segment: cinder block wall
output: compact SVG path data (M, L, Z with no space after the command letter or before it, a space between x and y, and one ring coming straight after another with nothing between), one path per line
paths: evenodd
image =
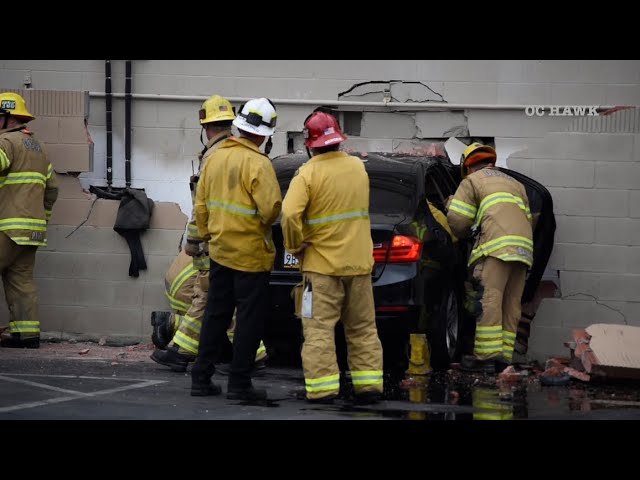
M620 120L620 125L596 128L577 124L567 117L527 117L524 112L504 109L489 110L470 107L458 111L385 113L373 108L364 108L360 137L351 137L346 147L359 150L398 151L422 148L434 139L452 136L494 136L500 157L509 157L507 165L545 183L554 195L559 227L551 267L559 271L563 298L545 300L534 323L531 350L534 357L567 352L561 343L569 339L570 328L600 321L638 323L640 319L638 232L640 228L638 177L638 126L630 120ZM424 83L393 87L392 94L397 101L443 100L452 103L502 105L640 105L640 61L580 61L368 61L192 61L142 60L133 62L133 87L134 93L207 96L216 93L226 96L332 100L356 84L370 80L399 79ZM144 187L153 199L177 202L186 214L191 212L187 180L199 149L198 101L133 100L133 187ZM28 73L34 88L45 89L104 91L104 60L0 60L0 84L19 89ZM105 103L103 98L91 98L89 128L94 144L94 170L81 176L83 185L105 183ZM315 105L279 106L278 133L274 136L274 155L286 152L287 132L300 132L303 120ZM117 98L114 102L114 184L124 185L124 101ZM381 100L383 85L356 87L344 100ZM124 92L124 61L112 61L113 92Z
M138 278L128 276L131 255L126 240L113 230L119 201L99 199L82 191L79 179L59 174L60 194L54 209L48 232L48 246L39 249L36 259L35 275L39 291L39 313L43 338L70 338L95 340L106 336L108 341L131 342L147 340L150 332L150 313L155 310L168 310L168 303L164 291L164 275L177 253L187 219L175 203L159 202L155 204L150 229L142 234L141 239L148 269L140 271ZM4 298L0 305L0 319L8 319ZM4 295L0 287L0 295Z
M517 169L530 170L532 176L548 186L554 198L558 227L555 247L548 267L559 272L561 298L548 299L543 302L536 318L531 341L532 352L537 357L566 354L567 350L560 339L570 340L573 329L596 323L616 323L640 326L640 135L632 133L609 133L609 131L632 131L638 112L627 111L613 114L610 119L600 118L591 125L570 124L565 132L547 134L541 142L510 158L510 165Z
M133 93L207 96L215 93L232 97L266 96L272 98L303 99L337 99L338 95L358 83L373 80L398 79L423 82L426 86L416 84L393 88L394 97L401 101L445 100L450 103L493 104L640 104L638 61L479 61L405 61L301 60L297 61L169 60L138 60L133 62ZM197 114L200 102L134 100L133 109L132 171L135 187L145 188L151 197L177 202L186 213L190 208L189 192L184 187L201 146L199 140L200 131ZM548 121L526 122L513 113L496 120L488 120L504 113L479 111L469 117L466 112L438 115L433 114L395 115L389 122L381 121L376 111L364 116L362 136L351 139L350 148L386 151L401 150L415 145L409 139L438 137L454 126L468 124L470 129L498 137L519 138L542 137L550 126ZM0 84L20 89L27 74L36 89L105 91L104 60L0 60ZM94 143L94 172L82 175L83 185L105 182L105 99L91 98L89 129ZM274 155L286 152L286 131L301 132L302 121L315 106L283 106L279 107L279 126L274 141ZM124 185L124 99L114 99L114 183ZM346 100L381 100L383 85L361 86L342 98ZM112 86L114 92L124 93L125 61L112 61Z

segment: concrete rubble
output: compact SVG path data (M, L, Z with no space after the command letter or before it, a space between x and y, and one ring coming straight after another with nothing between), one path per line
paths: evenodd
M448 374L459 375L472 375L479 383L488 383L504 389L515 388L516 385L538 383L543 386L560 386L569 385L573 379L582 382L625 380L640 380L640 327L614 324L593 324L586 328L573 330L573 341L564 343L570 349L570 355L566 357L554 357L547 360L543 368L536 363L518 363L505 369L497 375L478 373L464 373L457 363L452 364ZM401 384L400 388L409 390L415 387L415 378L410 378Z
M585 372L595 378L628 379L640 379L640 327L627 325L607 324L594 324L584 329L576 329L573 333L574 341L569 343L572 358L583 368Z
M593 324L586 328L573 330L573 341L565 342L570 351L570 356L566 358L551 358L546 362L545 369L540 376L542 385L567 385L572 378L584 382L608 380L640 380L640 327L614 324Z

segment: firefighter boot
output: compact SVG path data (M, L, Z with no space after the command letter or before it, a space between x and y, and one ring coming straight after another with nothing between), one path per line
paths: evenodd
M369 405L378 403L382 397L381 393L373 391L358 393L354 395L354 404L359 405Z
M223 392L221 386L212 382L210 377L200 376L192 377L191 396L212 396L219 395Z
M508 367L513 363L506 361L503 356L499 354L499 356L495 358L495 373L501 373Z
M0 347L13 348L33 348L31 349L39 348L40 344L40 337L30 337L22 339L19 333L13 333L8 337L3 337L0 340Z
M158 348L164 350L172 338L171 312L155 311L151 313L151 325L153 326L152 339L153 344Z
M311 399L307 398L306 400L308 403L315 404L326 404L330 405L334 403L334 399L335 400L340 396L337 394L331 394L329 395L324 397Z
M496 372L496 364L495 359L480 360L473 355L464 355L461 360L460 367L463 371L473 372L486 373L492 374Z
M228 386L227 393L227 399L234 400L250 401L263 400L267 400L267 394L266 390L262 389L257 389L250 385L246 387L236 387Z
M173 372L186 372L188 363L194 361L194 358L180 353L179 354L177 346L173 346L166 350L156 349L149 358L162 365L168 366Z

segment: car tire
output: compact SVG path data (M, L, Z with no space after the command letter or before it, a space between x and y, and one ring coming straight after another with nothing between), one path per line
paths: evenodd
M383 364L383 370L386 372L403 372L408 368L409 352L409 332L402 330L384 331L378 330L378 335L382 346ZM350 370L348 359L348 349L343 327L341 323L337 323L335 331L336 353L337 364L342 374Z
M291 337L285 337L283 338L265 338L264 341L267 351L269 365L274 366L302 366L301 355L302 343L299 339Z
M431 365L434 370L444 370L448 369L451 363L458 360L460 350L460 346L462 319L462 295L460 290L451 286L446 288L440 304L428 329L427 336L431 353Z

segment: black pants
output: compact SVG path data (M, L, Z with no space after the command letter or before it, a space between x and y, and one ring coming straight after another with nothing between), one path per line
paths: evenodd
M264 330L264 324L270 308L269 287L269 272L243 272L223 266L212 260L209 276L210 282L206 307L204 315L197 358L192 369L192 382L197 383L207 383L215 371L215 364L219 361L226 331L231 322L234 311L237 307L233 349L233 356L227 385L234 389L251 387L251 374L257 349Z

